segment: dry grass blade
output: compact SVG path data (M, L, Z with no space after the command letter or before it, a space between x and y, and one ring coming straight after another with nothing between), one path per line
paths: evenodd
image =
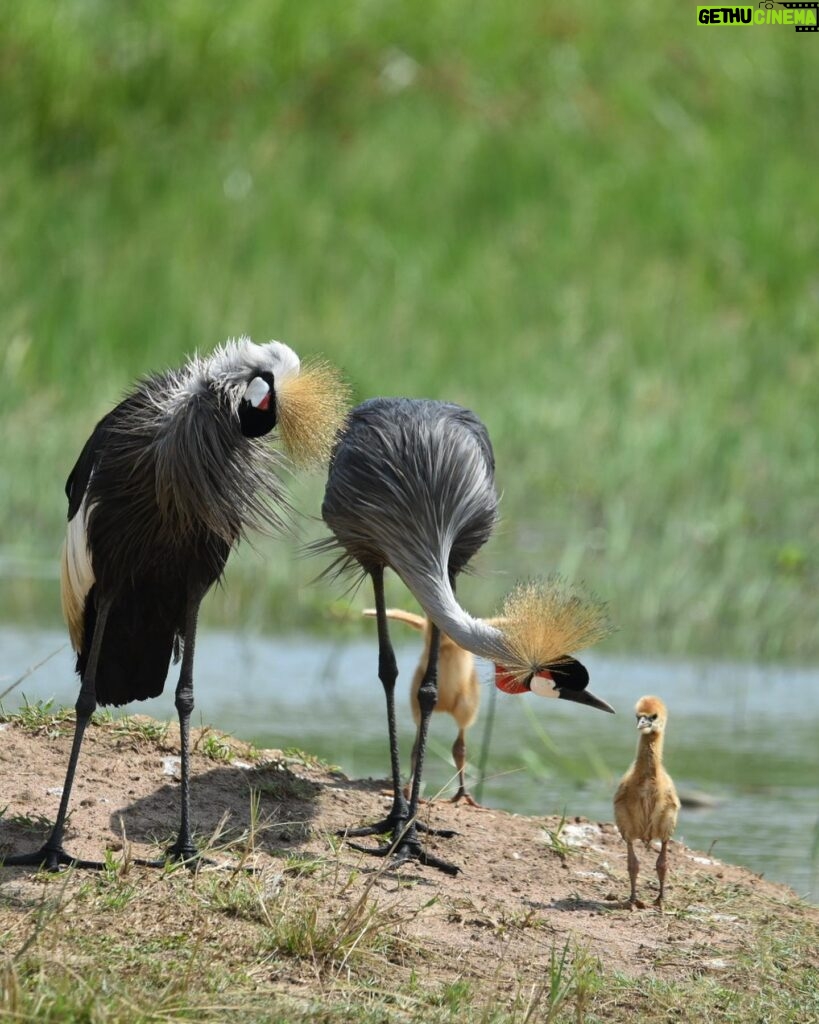
M23 673L0 693L0 702L30 676L65 648L67 644L62 644L39 661L26 669Z

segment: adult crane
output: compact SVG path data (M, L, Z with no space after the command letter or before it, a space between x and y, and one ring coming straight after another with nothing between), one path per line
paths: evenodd
M190 862L198 856L190 825L189 725L193 705L193 666L198 610L205 593L222 575L230 550L249 529L281 528L286 502L276 471L281 458L265 438L277 425L286 451L296 463L325 460L345 409L345 389L333 370L321 362L302 370L296 352L278 341L260 345L245 338L225 343L206 357L192 357L182 368L145 377L94 429L67 480L68 530L62 558L61 596L81 683L72 748L56 822L48 840L39 851L4 857L5 866L39 865L56 872L63 864L100 869L101 863L77 859L63 849L65 820L84 733L97 704L117 706L161 694L172 657L182 661L175 697L181 732L181 816L179 834L166 856Z
M531 691L612 711L610 706L587 691L588 672L570 653L602 638L608 631L607 617L600 606L555 583L524 585L511 594L502 611L502 627L468 615L455 598L455 579L489 537L497 519L497 496L494 484L494 456L486 427L473 412L451 403L406 398L377 398L364 402L351 412L334 446L321 514L334 536L314 545L314 550L336 551L338 556L327 572L359 571L372 577L379 647L379 676L386 695L393 790L393 808L383 821L346 833L354 836L389 833L393 842L369 851L384 856L394 851L396 865L412 859L454 875L458 868L426 851L418 837L416 820L428 725L437 697L437 670L441 631L466 650L495 662L497 686L509 692ZM418 691L421 718L409 808L401 790L394 699L397 666L389 635L384 592L384 570L389 567L397 573L433 623L426 669Z

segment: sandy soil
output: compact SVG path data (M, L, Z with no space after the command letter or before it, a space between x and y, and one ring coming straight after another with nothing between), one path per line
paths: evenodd
M672 846L666 912L621 910L618 905L628 890L624 845L611 824L575 819L563 825L557 851L548 837L561 826L558 818L534 818L440 802L424 806L424 817L437 827L457 829L454 839L429 839L429 848L463 868L455 879L418 864L381 872L384 863L329 840L334 830L379 818L389 806L384 780L351 780L305 758L283 758L277 751L258 752L231 740L230 762L217 762L202 753L218 734L199 732L193 762L193 818L200 835L210 835L224 818L235 836L249 827L251 788L261 793L260 817L265 826L257 837L257 863L277 864L282 855L337 858L342 867L359 868L356 883L340 886L320 873L305 878L304 885L325 888L327 901L352 901L364 883L401 911L404 931L430 954L431 970L453 970L475 979L499 980L507 964L517 977L542 974L544 958L568 939L587 948L611 970L637 977L647 972L667 978L727 970L735 952L752 939L752 919L806 917L819 927L819 911L801 904L789 889L676 843ZM123 833L136 856L157 856L156 842L166 842L176 829L179 791L176 727L171 726L160 742L144 736L155 724L137 718L130 728L92 725L88 732L73 796L66 846L75 855L99 859L104 848L121 849ZM71 722L32 733L7 722L0 727L0 853L36 848L45 833L42 819L54 818L70 746ZM642 854L641 894L649 901L655 896L654 854ZM2 887L25 884L29 869L10 869L0 876Z

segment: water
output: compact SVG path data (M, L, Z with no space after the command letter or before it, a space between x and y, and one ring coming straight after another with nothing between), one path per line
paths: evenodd
M718 800L716 806L700 810L682 809L677 839L790 885L799 893L818 901L817 868L819 837L819 671L789 667L619 659L588 656L593 691L617 707L616 717L566 702L497 694L493 733L482 803L525 814L577 813L600 821L612 819L611 799L616 783L632 759L637 737L632 710L637 697L649 692L661 696L671 709L665 760L682 794L698 790ZM299 747L339 765L348 775L386 777L388 770L384 701L377 677L375 640L332 642L311 637L270 638L203 632L197 644L195 719L265 747ZM65 643L65 633L0 628L0 691L27 668ZM59 704L73 704L78 690L71 653L66 646L3 701L7 711L18 707L24 695L30 700L53 698ZM448 753L456 732L449 716L435 715L432 724L426 777L428 794L445 785L453 773ZM399 725L405 764L414 732L406 691L419 652L417 643L399 647ZM470 764L478 763L486 714L495 688L485 685L481 717L467 736ZM162 698L126 710L174 718L173 693L176 670L172 670L171 682Z

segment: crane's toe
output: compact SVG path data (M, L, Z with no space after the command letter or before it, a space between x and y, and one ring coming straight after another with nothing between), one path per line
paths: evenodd
M341 838L360 838L370 836L398 836L406 830L407 824L407 817L396 817L390 815L385 818L366 826L362 826L354 829L349 828L337 830L335 834ZM458 833L453 829L435 829L417 820L415 827L418 831L441 838L454 838Z
M74 857L69 854L60 846L55 847L46 845L33 853L5 856L0 863L6 867L13 867L24 866L35 867L51 873L56 873L68 867L92 870L103 870L105 865L101 862L86 860Z
M406 819L396 819L391 816L387 817L369 825L352 829L346 828L337 830L335 834L341 838L347 838L351 837L358 838L375 835L377 836L388 835L400 832L406 826Z
M218 867L217 862L203 855L191 841L183 841L180 837L175 843L168 847L163 856L156 859L133 858L131 862L139 866L154 868L164 868L170 864L182 866L192 871L197 871L203 867Z
M350 847L358 851L372 856L383 857L393 855L393 860L390 866L394 869L414 861L441 871L452 876L457 875L460 871L459 867L428 852L415 837L404 837L396 843L387 843L373 849L356 843L349 843Z

